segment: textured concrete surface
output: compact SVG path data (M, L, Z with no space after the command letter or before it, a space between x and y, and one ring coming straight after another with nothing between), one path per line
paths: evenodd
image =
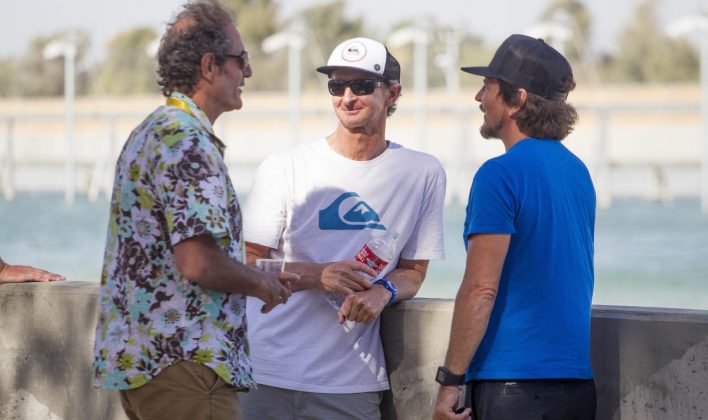
M598 397L597 420L647 420L708 419L708 321L708 311L650 308L594 306L591 336L592 364L595 372ZM453 301L440 299L417 299L396 305L386 312L382 320L382 333L392 388L385 396L382 410L386 419L430 419L437 387L433 380L438 365L444 361L452 315Z
M685 419L697 420L708 419L708 332L708 311L702 311L656 308L634 308L599 306L594 308L592 328L592 360L598 386L598 419L644 420L649 419L664 419L668 420Z
M417 299L400 303L388 309L382 318L381 331L391 386L391 390L384 394L382 409L383 418L392 420L423 419L430 419L438 388L437 383L433 381L438 366L443 364L448 343L452 318L453 301L442 299Z
M118 399L113 394L93 388L91 363L97 310L98 284L78 282L57 282L49 283L0 284L0 420L70 420L105 419L124 420Z
M91 366L98 288L96 283L60 282L48 284L0 284L0 420L125 420L116 394L93 388ZM597 306L593 310L592 337L592 359L598 390L598 420L645 420L708 419L708 311ZM384 397L382 409L384 419L429 419L437 387L433 380L437 366L443 361L447 345L453 305L452 301L439 299L416 299L391 307L383 314L382 331L392 388Z

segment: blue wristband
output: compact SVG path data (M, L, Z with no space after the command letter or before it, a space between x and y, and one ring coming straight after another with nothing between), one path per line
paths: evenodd
M392 295L386 306L389 306L394 303L397 295L397 288L388 280L384 278L377 280L373 283L375 284L379 284L386 288L391 294Z

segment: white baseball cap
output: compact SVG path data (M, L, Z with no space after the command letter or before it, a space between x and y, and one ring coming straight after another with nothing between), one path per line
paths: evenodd
M321 66L316 69L319 72L331 76L332 72L338 69L358 69L383 79L388 80L400 80L400 63L390 54L385 46L379 42L367 38L359 37L344 41L335 48L331 54L326 66Z

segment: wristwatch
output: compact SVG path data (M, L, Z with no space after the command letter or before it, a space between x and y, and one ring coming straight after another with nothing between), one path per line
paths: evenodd
M458 375L453 373L443 366L439 366L437 372L435 379L438 383L444 386L459 386L464 385L465 381L465 374Z
M377 280L372 284L379 284L386 288L391 294L391 299L387 302L386 306L389 306L395 302L395 299L397 295L397 288L388 280L384 278Z

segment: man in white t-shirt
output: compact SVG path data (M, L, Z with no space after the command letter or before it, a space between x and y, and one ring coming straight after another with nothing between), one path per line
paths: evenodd
M286 271L298 273L301 277L287 307L278 307L263 315L257 302L248 302L249 337L257 389L242 398L246 419L379 419L382 392L389 387L379 328L380 314L386 306L415 296L424 280L429 260L443 258L442 212L445 193L445 174L439 161L430 155L405 148L385 138L386 120L394 111L401 92L399 63L380 42L364 38L353 38L335 47L326 65L316 69L329 77L328 86L334 110L339 122L334 132L325 138L301 145L287 152L268 157L260 167L245 206L245 234L249 264L260 258L284 259ZM353 260L356 254L372 237L384 231L397 233L396 251L392 260L378 276L368 265ZM331 291L347 296L339 311L326 298ZM375 276L372 280L365 279L360 273Z

